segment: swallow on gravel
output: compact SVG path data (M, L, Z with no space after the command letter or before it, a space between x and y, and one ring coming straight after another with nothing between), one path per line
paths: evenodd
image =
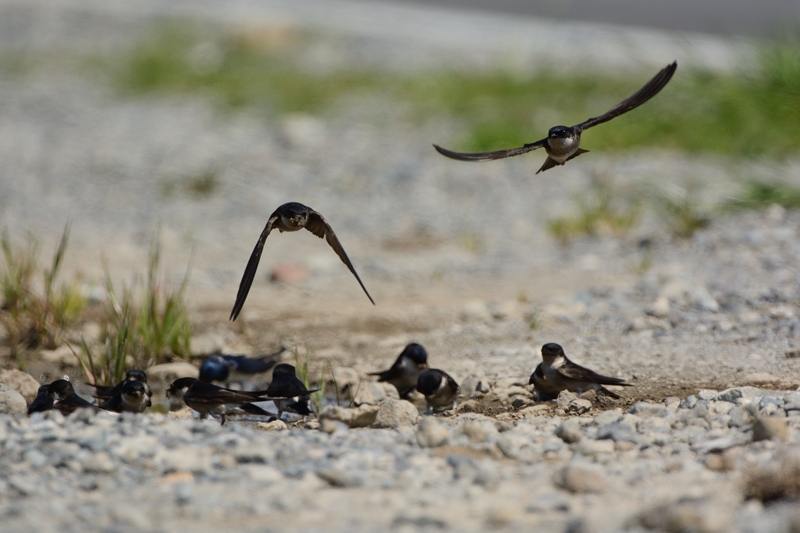
M265 372L275 366L277 357L283 352L283 348L275 353L255 358L249 358L243 355L236 356L232 355L215 354L208 357L201 364L199 378L202 382L210 383L215 380L224 383L228 386L232 382L238 382L243 389L245 383L256 374Z
M568 359L562 347L554 342L543 345L541 350L543 361L541 366L543 375L550 384L549 386L556 388L560 391L566 390L580 394L594 389L598 394L604 394L616 399L622 399L619 395L607 389L603 385L633 386L631 384L625 383L623 379L604 376L577 364Z
M137 380L130 381L123 381L120 385L120 389L110 398L101 403L101 408L118 413L125 412L142 413L147 408L153 405L147 393L149 389L145 383Z
M89 408L96 411L100 409L95 405L81 397L75 392L71 383L63 379L59 379L49 384L47 389L49 395L53 400L53 407L66 416L72 413L79 408Z
M419 375L416 390L424 395L426 400L426 413L439 412L456 407L456 400L460 391L460 387L456 381L447 373L438 369L425 369Z
M290 412L303 416L307 416L313 414L309 406L310 394L318 389L308 390L302 381L296 377L296 371L294 365L283 363L277 365L273 371L273 376L272 381L266 391L267 395L281 399L273 400L278 411L279 420L284 412Z
M105 386L90 384L95 390L94 397L101 403L119 394L124 384L129 381L137 381L144 384L145 392L148 398L152 398L152 392L147 382L147 376L144 371L137 369L130 369L126 371L126 375L124 380L113 386Z
M294 232L304 228L320 238L324 238L355 277L369 299L375 306L375 303L365 287L330 225L325 220L322 215L311 208L296 202L290 202L279 206L270 217L258 240L249 260L239 287L235 303L230 316L230 320L235 320L240 313L254 279L266 239L274 228L282 232Z
M182 399L186 405L199 413L201 419L205 419L209 413L219 416L224 426L228 415L245 413L269 416L269 413L254 405L249 405L253 402L268 401L274 399L266 396L266 391L239 391L223 388L209 383L205 383L195 378L186 377L175 380L167 389L166 394L168 399L174 395Z
M420 372L427 368L428 353L422 345L415 343L411 343L406 346L393 364L388 370L368 373L371 375L377 375L379 382L387 382L396 387L401 398L405 398L416 389Z
M54 401L49 392L49 384L44 384L39 387L36 398L33 400L28 409L28 416L35 412L41 412L53 409L54 405Z
M677 67L677 62L673 62L663 69L635 93L604 114L590 119L571 127L561 125L552 127L546 138L532 143L526 144L519 148L481 153L461 153L448 150L434 144L434 148L441 154L450 158L465 161L486 161L505 158L522 154L541 148L545 149L548 157L537 173L545 171L556 166L563 165L568 161L588 151L579 147L581 138L581 133L585 130L608 121L630 111L643 104L660 92L672 77Z
M543 371L543 363L539 363L534 371L529 380L529 384L534 385L536 392L534 399L537 401L548 401L556 399L561 389L548 380Z

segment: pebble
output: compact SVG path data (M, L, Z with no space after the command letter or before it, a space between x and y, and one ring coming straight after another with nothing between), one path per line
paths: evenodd
M379 406L365 405L355 408L348 408L332 405L324 408L319 415L320 421L327 418L341 422L352 428L368 427L372 425L376 420L379 410Z
M607 487L606 478L603 469L599 466L594 464L579 462L572 462L558 470L554 475L553 481L555 485L568 491L574 493L602 493L606 491Z
M622 422L616 422L618 423L609 424L598 429L596 436L597 439L610 439L616 442L630 442L637 445L639 441L635 430L629 424Z
M27 373L16 369L0 370L0 383L4 384L20 393L23 397L29 406L37 395L40 384L34 377Z
M665 416L667 413L666 405L662 404L657 404L641 401L636 403L629 409L628 413L643 417L656 417Z
M24 416L27 412L27 404L24 397L19 392L4 384L0 383L0 413L2 414L18 416Z
M580 441L582 437L579 420L572 418L574 419L568 419L561 423L555 431L555 435L560 438L565 442L569 444Z
M588 412L592 409L592 405L589 400L578 398L577 395L568 391L561 391L557 399L557 406L566 413L572 415L580 415Z
M395 428L405 426L411 426L416 424L419 417L419 413L416 407L408 401L402 400L387 399L380 402L376 416L372 426L376 428Z
M446 444L449 438L450 434L446 426L434 417L423 417L419 425L416 436L417 442L421 447L428 448L438 447Z
M784 441L788 439L789 430L787 422L785 418L771 417L761 417L756 420L753 425L753 441L756 442L764 440L774 439L773 438Z

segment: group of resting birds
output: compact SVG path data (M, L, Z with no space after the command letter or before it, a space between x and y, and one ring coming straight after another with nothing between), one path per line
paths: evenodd
M214 355L206 358L201 366L199 378L185 377L173 381L166 391L167 398L178 397L204 419L210 414L219 417L223 425L229 415L246 414L273 418L271 413L254 404L260 402L273 401L278 411L278 419L285 411L304 416L313 414L308 402L315 389L309 390L296 375L295 366L275 361L276 354L250 359L244 356ZM108 411L141 413L150 406L152 393L147 383L147 375L141 370L127 370L125 379L113 387L93 385L97 404L93 404L77 394L69 381L62 379L41 386L37 396L30 406L28 413L57 409L66 416L79 408L103 409ZM414 391L421 393L426 400L426 413L443 411L455 407L460 391L458 383L445 371L428 367L428 353L421 344L413 343L407 345L389 369L368 374L378 376L378 381L393 384L401 398L409 400ZM619 399L619 395L607 389L603 385L631 386L620 379L601 375L569 360L561 346L555 343L548 343L541 348L542 360L530 377L529 383L534 385L537 401L554 400L563 389L581 394L590 390ZM272 369L272 380L266 389L250 391L216 386L212 380L227 384L238 382L241 388L255 375Z

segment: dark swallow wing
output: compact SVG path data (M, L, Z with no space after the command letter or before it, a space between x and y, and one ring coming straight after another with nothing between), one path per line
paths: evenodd
M567 363L557 368L557 372L563 376L576 380L589 382L606 385L611 385L632 386L626 382L625 384L624 379L605 376L567 360Z
M374 301L368 292L360 278L356 272L346 253L331 227L325 220L321 214L309 208L309 216L305 226L306 229L315 235L320 238L324 238L330 246L332 248L355 277L363 290L371 302L375 305Z
M288 379L274 380L270 385L266 391L267 395L274 398L291 398L306 395L314 391L308 390L300 380L296 378L292 379Z
M378 381L382 382L403 377L406 371L407 363L403 355L400 355L388 370L368 373L368 375L373 375L378 376Z
M122 411L122 396L121 392L120 392L102 402L100 406L103 409L119 413L123 412Z
M629 111L630 111L643 104L660 92L672 77L677 67L677 62L673 62L658 73L640 89L635 93L601 116L591 118L584 122L574 126L575 130L579 133L589 128L608 121Z
M121 382L116 385L112 386L107 386L88 384L93 387L94 387L95 391L93 395L96 398L101 402L106 400L112 397L116 394L121 391L121 387L123 382Z
M229 320L236 320L242 308L253 282L258 266L265 242L273 228L274 224L279 220L279 215L277 210L270 217L265 227L260 236L248 262L239 287L234 305Z
M467 153L455 152L441 147L433 143L434 148L441 154L452 159L467 161L487 161L505 158L519 155L544 147L546 144L547 139L543 139L533 143L526 144L521 147L512 149L489 152L477 153Z
M265 356L257 358L249 358L245 356L227 356L226 359L230 362L233 369L244 374L252 374L265 372L277 364L276 356Z
M203 383L201 384L196 384L186 390L184 394L184 399L187 403L192 402L199 404L213 405L245 403L255 401L265 401L266 399L245 391L234 391Z
M272 414L257 406L248 403L244 403L239 406L240 409L248 414L264 416L273 416Z

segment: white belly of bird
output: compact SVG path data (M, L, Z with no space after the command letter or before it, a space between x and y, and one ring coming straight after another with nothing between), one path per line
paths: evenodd
M549 142L551 150L550 157L560 163L564 163L578 148L578 144L571 136L566 138L562 138L550 139Z

